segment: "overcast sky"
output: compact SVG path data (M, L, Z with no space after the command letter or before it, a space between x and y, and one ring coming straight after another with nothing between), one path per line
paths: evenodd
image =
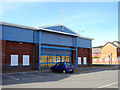
M94 38L94 40L92 42L92 46L98 46L103 45L107 42L117 41L118 39L118 3L116 2L55 2L43 2L25 2L17 3L13 2L9 3L7 2L5 3L6 2L2 3L2 12L0 13L2 16L2 21L7 22L23 25L35 27L41 26L52 25L62 24L62 9L63 7L64 19L64 25L76 32L79 32L80 35L86 37Z

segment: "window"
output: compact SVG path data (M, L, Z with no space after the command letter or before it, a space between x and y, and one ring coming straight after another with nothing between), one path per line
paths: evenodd
M118 62L120 62L120 56L118 56Z
M110 60L107 58L104 59L105 63L106 62Z
M113 57L111 61L115 61L115 57L114 59Z
M60 62L60 56L57 56L57 62Z
M94 62L98 60L96 59L95 57L93 60Z
M81 63L81 57L78 57L78 65L82 64Z
M23 66L29 66L29 55L23 55Z
M64 63L60 63L60 66L64 66Z
M18 66L18 55L11 55L11 66Z
M61 63L57 63L56 66L59 66L60 64Z
M56 56L53 56L53 62L56 62Z
M83 57L83 64L87 64L87 58L85 57Z
M48 62L52 62L52 56L48 56Z
M99 61L102 61L101 57L100 59L99 57Z
M64 56L62 56L62 62L66 62L66 57Z
M41 56L41 62L47 62L47 56Z
M70 56L66 56L66 62L71 62L71 57Z

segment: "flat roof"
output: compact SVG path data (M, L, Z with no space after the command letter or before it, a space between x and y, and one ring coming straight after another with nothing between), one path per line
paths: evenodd
M21 28L33 30L35 30L40 31L38 30L51 32L63 34L67 35L76 36L79 38L88 39L89 40L93 40L93 38L84 37L79 35L79 34L76 33L76 34L69 33L58 31L47 29L41 28L37 27L39 28L27 26L15 24L6 22L0 22L0 25L4 25L9 26ZM74 32L73 29L72 31ZM65 25L65 27L66 27L66 26ZM71 29L70 28L70 30L71 30Z

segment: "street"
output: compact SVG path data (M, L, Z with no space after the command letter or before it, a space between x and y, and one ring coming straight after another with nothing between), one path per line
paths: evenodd
M54 73L50 71L44 72L26 72L10 74L3 74L2 77L3 80L2 85L3 83L2 88L118 88L118 70L116 69L100 69L94 68L90 69L80 70L80 73L76 72L72 74L66 73L68 74L58 73L54 72Z

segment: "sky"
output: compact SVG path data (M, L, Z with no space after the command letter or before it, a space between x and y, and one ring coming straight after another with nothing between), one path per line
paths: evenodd
M2 21L12 23L17 24L34 27L46 26L51 25L55 25L62 24L62 7L63 9L63 24L72 30L78 33L82 36L91 38L95 38L94 39L92 42L92 47L99 46L106 44L108 42L118 41L118 3L116 2L2 2L1 5L0 15L2 15Z

